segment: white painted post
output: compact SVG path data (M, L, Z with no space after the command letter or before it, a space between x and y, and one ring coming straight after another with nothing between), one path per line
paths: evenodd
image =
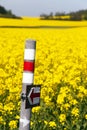
M35 55L36 45L36 41L32 40L27 40L26 42L24 54L24 68L23 77L22 84L23 82L22 89L21 99L22 97L21 102L21 108L20 117L19 130L30 130L30 122L31 112L31 108L26 109L26 89L27 85L31 85L33 84L34 76L34 67Z

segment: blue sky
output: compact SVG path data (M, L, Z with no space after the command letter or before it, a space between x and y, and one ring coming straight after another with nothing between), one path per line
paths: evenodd
M80 9L87 9L87 0L0 0L0 5L4 6L5 8L9 10L10 9L11 9L13 13L19 16L39 16L40 14L45 13L50 14L48 13L53 12L55 15L55 12L67 12L76 11Z

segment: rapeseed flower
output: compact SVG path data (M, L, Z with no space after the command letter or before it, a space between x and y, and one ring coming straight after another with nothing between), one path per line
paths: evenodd
M56 123L54 121L50 121L49 123L49 127L55 128L56 127Z
M72 116L78 117L79 115L79 109L77 108L73 108L71 112Z
M60 123L64 123L66 120L66 115L64 114L60 114L59 119Z
M11 130L17 128L17 121L13 120L9 122L9 126Z

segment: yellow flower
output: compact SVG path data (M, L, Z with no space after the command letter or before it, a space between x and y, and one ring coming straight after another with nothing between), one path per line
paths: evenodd
M71 112L72 116L78 117L79 115L79 109L75 107L76 108L73 108Z
M32 110L32 113L36 113L40 111L40 106L36 106L38 107L34 107Z
M44 97L44 102L45 100L46 105L50 105L51 102L51 98L49 96L45 96L47 97Z
M31 120L30 123L31 127L33 124L33 122Z
M87 121L87 115L86 113L85 118Z
M60 122L62 123L66 121L66 115L64 114L60 114L59 119Z
M4 123L3 122L3 119L1 115L0 117L0 124Z
M63 104L64 102L65 97L67 96L66 93L61 93L63 94L59 94L57 100L58 105L59 104Z
M77 105L75 104L79 104L78 103L76 99L72 99L70 102L70 104Z
M64 128L64 130L67 130L67 128Z
M15 118L15 119L19 119L20 117L18 114Z
M67 103L65 104L64 105L64 109L69 110L70 106L70 105L71 104Z
M17 121L13 120L9 122L9 127L12 129L17 128Z
M49 126L54 128L55 126L56 128L56 123L54 121L50 121L49 124Z
M44 122L47 126L48 122L45 120L44 121Z

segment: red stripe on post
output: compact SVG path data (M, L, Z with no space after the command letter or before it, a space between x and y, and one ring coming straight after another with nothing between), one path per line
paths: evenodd
M24 71L30 71L34 72L34 62L30 62L24 61Z

